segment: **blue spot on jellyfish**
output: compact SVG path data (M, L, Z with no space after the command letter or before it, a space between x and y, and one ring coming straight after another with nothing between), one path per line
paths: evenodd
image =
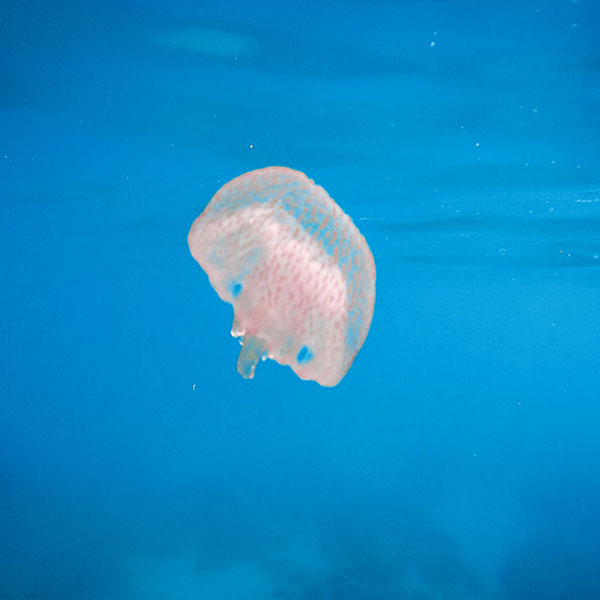
M302 173L285 167L267 167L238 176L220 189L192 225L187 239L191 253L207 274L211 284L221 299L234 305L234 321L232 334L243 339L237 365L239 375L251 379L261 358L268 357L291 367L298 377L331 387L337 385L348 371L368 334L374 310L376 270L373 257L366 241L351 220L325 191Z
M232 286L232 294L235 299L241 292L243 288L242 284L238 283L237 283Z
M307 346L303 346L298 353L296 359L298 363L305 363L309 362L312 358L313 357L312 353L308 347Z

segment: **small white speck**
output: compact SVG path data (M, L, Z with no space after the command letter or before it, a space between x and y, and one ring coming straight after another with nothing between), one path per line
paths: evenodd
M196 389L196 384L194 384L196 383L192 384L192 390L195 391Z
M252 143L249 144L249 149L251 149L251 151L254 147Z
M435 41L431 41L430 44L430 46L431 48L435 47L436 44Z
M475 147L478 147L476 148L480 147L480 142L476 142L475 145Z

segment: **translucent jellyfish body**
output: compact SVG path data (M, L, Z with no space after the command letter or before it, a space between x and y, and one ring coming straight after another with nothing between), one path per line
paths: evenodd
M300 379L315 381L324 386L335 386L345 375L366 338L372 319L375 296L375 265L368 244L351 220L329 196L326 191L300 172L285 167L268 167L241 175L223 186L192 225L188 238L191 253L207 274L211 284L221 299L233 305L234 311L233 335L241 338L242 346L237 365L238 371L243 377L252 378L258 361L266 356L292 368Z

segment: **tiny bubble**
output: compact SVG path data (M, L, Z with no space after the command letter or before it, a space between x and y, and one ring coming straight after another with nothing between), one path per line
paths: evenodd
M249 149L253 149L254 147L252 143L249 144Z
M431 41L430 43L430 47L432 48L435 47L436 43L435 45L435 41Z

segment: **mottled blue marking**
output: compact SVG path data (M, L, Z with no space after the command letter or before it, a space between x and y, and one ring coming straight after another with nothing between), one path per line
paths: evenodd
M232 287L232 294L235 299L241 292L243 288L242 284L240 283L235 283Z
M307 346L303 346L300 350L297 355L297 362L302 363L306 363L310 361L312 359L313 355L311 351Z

